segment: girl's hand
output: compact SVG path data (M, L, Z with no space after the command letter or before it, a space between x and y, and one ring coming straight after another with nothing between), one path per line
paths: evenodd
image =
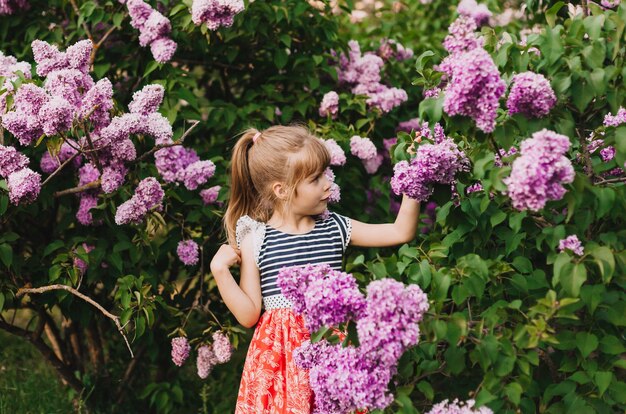
M234 248L228 244L222 244L217 252L214 256L210 264L210 268L212 273L214 273L228 269L234 265L241 263L241 253L239 249Z

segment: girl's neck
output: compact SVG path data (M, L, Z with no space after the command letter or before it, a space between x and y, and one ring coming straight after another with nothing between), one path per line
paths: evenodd
M315 225L315 221L312 216L308 215L294 214L290 214L284 215L277 211L275 211L270 218L267 223L271 227L282 232L297 234L310 232Z

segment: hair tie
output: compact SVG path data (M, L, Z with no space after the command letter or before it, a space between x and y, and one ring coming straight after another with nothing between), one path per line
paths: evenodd
M261 132L257 132L253 137L252 139L253 141L254 144L258 138L261 134Z

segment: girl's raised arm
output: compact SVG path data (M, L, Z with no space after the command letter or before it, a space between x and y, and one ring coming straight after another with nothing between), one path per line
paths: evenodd
M350 244L355 246L370 247L384 247L397 245L409 242L415 238L419 216L420 208L420 203L404 195L401 206L396 219L394 223L378 224L368 224L352 219L352 228L350 240Z
M217 283L219 292L224 302L240 324L248 328L253 327L259 319L261 311L262 301L259 270L256 265L254 257L252 234L247 234L241 242L241 264L239 285L238 286L230 271L229 267L237 262L238 257L233 257L238 252L229 245L222 245L211 262L211 270Z

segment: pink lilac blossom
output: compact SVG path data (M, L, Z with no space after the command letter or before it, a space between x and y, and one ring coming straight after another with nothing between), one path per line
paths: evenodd
M601 0L601 5L606 8L613 8L617 6L621 3L621 0Z
M559 241L559 251L562 252L567 249L571 251L578 256L582 256L584 253L584 248L576 235L571 235Z
M506 104L510 114L521 113L529 118L540 118L546 116L555 104L557 100L554 92L548 80L543 75L531 72L525 72L516 75L513 77L511 90Z
M119 206L116 212L115 221L118 225L130 223L139 223L149 211L153 209L159 210L163 207L161 205L164 195L164 193L158 181L153 177L148 177L141 181L138 186L135 193L130 199Z
M97 195L86 193L82 193L80 197L79 208L76 214L77 219L81 224L86 226L100 223L94 223L93 217L90 211L92 208L96 207L98 203L98 199Z
M475 20L469 17L463 16L459 16L448 28L449 35L446 36L443 43L444 48L451 54L464 53L478 48L482 48L484 41L482 37L478 37L476 33L477 27Z
M312 332L317 330L324 326L336 326L347 321L351 318L358 318L365 307L365 298L358 288L356 281L352 275L331 269L329 265L307 265L286 267L280 270L277 279L277 284L281 289L282 293L292 302L294 311L304 316L307 329Z
M79 170L79 181L78 185L83 186L87 184L97 180L100 178L100 174L98 170L94 164L90 163L86 163L86 164L82 166Z
M480 182L478 182L467 187L466 190L466 194L468 195L475 192L479 192L485 190Z
M11 15L21 10L27 10L30 6L28 0L0 0L0 15Z
M518 153L517 148L515 147L511 147L507 152L503 149L499 149L499 155L497 152L494 156L494 166L499 167L503 167L503 165L505 165L502 160L504 158L509 158ZM510 163L506 163L507 166Z
M426 414L493 414L493 411L487 407L475 408L475 401L470 399L466 402L460 402L456 399L452 402L446 399L446 400L434 405L430 411Z
M325 175L331 183L330 188L330 194L328 200L329 203L336 203L340 201L341 196L340 191L340 187L336 184L334 180L335 178L334 174L330 168L325 169Z
M418 147L415 157L409 162L401 161L394 166L394 175L391 180L391 187L395 194L404 194L419 201L425 201L433 193L432 185L436 183L445 184L452 184L456 175L460 172L469 170L469 161L465 155L451 139L444 136L441 128L436 128L437 133L434 144L424 143Z
M339 96L335 91L331 91L325 94L320 105L319 111L319 115L324 117L330 116L332 119L336 119L338 113L339 107Z
M214 204L217 200L221 186L217 185L200 191L200 195L203 201L204 205L209 205Z
M175 52L177 47L176 42L169 38L171 30L171 23L167 18L142 0L128 0L126 3L131 19L131 25L140 31L139 41L141 47L150 46L153 57L160 63L164 63L170 60Z
M204 345L198 349L197 361L196 362L198 376L202 379L206 379L216 364L217 363L215 355L211 347Z
M234 21L234 16L244 10L244 2L241 0L194 0L192 4L192 20L197 26L206 23L208 28L214 31L221 27L231 27Z
M610 113L605 116L603 124L607 127L616 127L624 123L626 123L626 109L622 107L620 107L616 115L614 116L610 114Z
M357 136L353 136L350 140L350 146L352 155L357 157L362 160L367 160L376 157L377 150L373 142L369 138L365 138Z
M382 152L378 152L376 156L372 158L364 160L362 160L363 165L367 173L372 175L376 173L382 164L384 159L384 156Z
M179 258L184 264L189 266L197 264L199 259L199 249L197 243L192 240L185 240L179 242L177 248L177 254Z
M409 60L414 54L413 50L409 48L405 48L403 45L392 39L383 39L377 51L378 56L385 60L390 60L388 59L394 58L399 61Z
M41 189L41 175L33 171L29 168L23 168L10 174L7 179L7 185L9 193L9 198L12 204L16 205L33 203L38 196Z
M449 82L445 91L444 110L448 115L462 115L471 117L476 122L476 126L484 132L488 133L493 131L495 127L496 112L499 106L499 100L506 90L506 85L500 76L499 72L490 55L483 48L477 48L468 52L454 54L445 58L438 68L448 76Z
M75 148L78 144L74 141L68 139L69 143L64 141L59 151L55 156L52 156L49 151L44 152L40 161L40 167L42 171L49 174L53 172L63 163L74 156L78 152ZM70 164L77 169L82 163L82 155L76 155Z
M109 194L113 192L119 188L124 183L125 177L129 169L119 162L118 161L117 163L113 163L103 168L103 171L101 177L101 188L104 193Z
M434 87L436 88L427 89L423 91L423 95L424 99L432 98L436 98L440 95L441 91L442 90L438 87Z
M178 366L182 366L189 356L191 349L191 347L186 337L177 337L172 339L171 344L172 348L171 353L171 358L174 364Z
M128 107L131 113L137 113L143 115L148 115L157 112L163 100L164 94L164 86L157 84L149 84L133 94L133 98Z
M232 355L233 349L228 337L225 333L219 331L212 334L213 342L213 350L217 363L221 364L225 363L229 361Z
M49 73L44 83L44 87L50 95L61 97L67 100L77 112L80 108L81 102L83 98L83 91L88 91L95 85L93 80L90 75L77 69L69 68L56 70Z
M616 151L614 146L608 146L607 147L600 150L600 155L603 161L604 162L608 162L612 160L615 156Z
M111 119L110 112L114 108L113 99L113 88L109 78L104 78L100 80L84 95L78 114L82 119L89 119L92 123L95 131L97 132L108 125Z
M548 200L560 200L567 191L562 185L572 182L575 174L570 160L564 155L570 147L570 138L545 129L533 134L532 138L526 140L521 143L521 156L513 161L511 175L503 180L508 188L507 192L512 201L513 207L519 210L528 209L534 211L540 210Z
M47 136L52 136L66 131L71 128L73 119L73 107L67 100L59 96L53 96L47 103L43 105L39 112L39 115L43 131Z
M17 91L14 97L14 104L12 110L2 115L2 125L12 134L17 138L21 144L25 146L29 145L43 134L43 130L41 124L38 114L42 106L48 101L49 97L45 90L33 84L28 83L20 87Z
M353 88L352 92L358 95L367 95L368 97L366 103L371 106L379 109L384 113L390 112L394 108L398 106L402 103L408 101L408 96L405 90L399 88L391 87L381 84L360 84Z
M472 18L475 22L477 26L481 26L488 23L490 18L491 18L492 14L487 7L486 4L479 4L474 0L461 0L457 7L457 12L461 15L466 16Z
M216 169L215 165L212 161L206 160L201 161L196 161L185 168L182 172L182 176L181 178L185 186L189 190L195 190L201 185L206 183L214 174Z
M0 144L0 177L7 178L11 174L24 168L28 167L29 160L26 156L19 152L12 146L5 146Z
M320 138L320 139L325 145L327 149L330 154L330 165L335 166L343 166L346 162L346 156L344 151L334 139L328 139L324 140Z
M73 261L73 266L76 267L81 275L84 275L88 268L88 264L78 256L74 256ZM82 246L85 252L88 253L93 250L95 246L87 244L88 243L82 243Z
M31 77L31 67L30 63L26 62L22 62L18 61L15 57L10 55L6 55L0 50L0 77L5 77L5 89L8 85L6 84L11 82L9 81L18 79L17 71L21 71L25 78L30 79Z
M357 330L360 344L359 351L381 362L387 366L394 366L407 348L417 344L419 340L419 328L418 324L429 307L427 296L417 285L412 284L405 287L401 282L388 278L371 282L367 288L367 304L364 314L357 322Z
M84 74L88 73L90 58L94 44L89 40L82 40L68 47L65 52L60 52L56 46L40 40L35 40L30 44L33 51L34 59L37 64L36 71L38 75L43 77L48 75L53 72L68 69L74 69Z
M190 165L200 160L195 150L185 148L181 146L174 146L163 148L155 152L155 164L159 173L165 182L173 182L177 181L184 170Z

